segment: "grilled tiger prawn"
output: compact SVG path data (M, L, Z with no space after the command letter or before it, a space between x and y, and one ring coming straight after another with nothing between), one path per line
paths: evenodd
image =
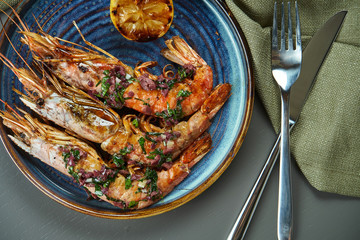
M147 115L155 115L166 119L168 123L176 123L182 118L190 115L197 111L209 95L213 87L213 73L211 67L179 36L166 41L167 48L162 51L163 56L183 67L176 73L164 69L163 74L156 76L149 73L146 68L156 62L148 62L136 67L135 71L130 67L102 49L86 41L75 22L74 24L84 41L94 49L89 49L68 41L48 35L40 28L39 33L30 32L28 28L13 9L14 14L20 22L19 26L23 35L22 42L27 45L33 54L34 59L47 65L56 76L70 85L83 90L93 97L103 99L105 104L114 108L128 107ZM82 49L63 45L61 41L82 48ZM174 114L168 114L168 109L172 109Z
M194 142L168 170L156 170L149 168L144 169L134 168L130 166L126 169L117 167L104 161L98 153L88 144L55 128L45 124L25 113L23 117L18 114L14 111L0 111L0 117L3 118L3 124L13 131L13 135L9 135L10 139L23 150L66 175L73 177L87 192L97 199L101 199L123 209L140 209L148 206L159 200L166 195L188 175L191 167L197 163L211 148L211 139L208 133Z
M43 71L44 76L41 79L32 69L28 70L23 68L16 68L4 55L0 53L0 59L6 66L10 68L24 86L26 95L14 89L20 96L20 100L27 106L40 115L52 121L58 125L90 141L100 143L108 138L108 136L114 135L121 128L121 120L118 114L111 109L92 99L86 94L74 88L59 83L57 79Z
M124 93L124 97L127 98L126 105L142 113L154 115L165 119L170 123L177 123L182 117L191 115L197 111L208 97L212 90L213 86L213 73L211 68L184 40L177 36L165 41L167 47L161 51L162 55L171 61L176 63L182 66L176 74L172 71L164 69L162 74L158 76L153 75L147 71L147 68L156 65L156 62L147 62L135 68L135 75L139 81L128 86ZM146 104L145 106L142 101L137 101L142 98ZM171 115L168 111L169 109L174 110Z

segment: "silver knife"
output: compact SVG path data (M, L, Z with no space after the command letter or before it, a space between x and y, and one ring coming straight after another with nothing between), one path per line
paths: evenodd
M298 119L298 118L315 81L317 74L341 28L342 24L347 13L347 11L341 11L336 14L327 21L316 33L308 44L303 53L303 57L302 66L299 78L293 86L292 86L290 98L290 131ZM243 239L259 200L275 163L279 155L279 150L280 134L278 137L264 165L262 170L253 187L228 236L227 240Z

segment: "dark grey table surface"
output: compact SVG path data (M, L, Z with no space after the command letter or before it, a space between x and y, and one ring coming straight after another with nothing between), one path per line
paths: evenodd
M237 215L244 203L263 165L276 137L259 99L256 96L251 124L244 142L236 157L221 177L208 189L199 196L179 208L157 216L134 220L113 220L94 217L83 214L67 208L47 197L28 181L17 168L1 144L0 153L0 240L27 239L78 240L138 239L157 239L161 240L192 239L220 240L226 238ZM360 199L320 192L313 188L307 181L293 161L292 173L293 181L294 213L294 239L305 240L311 239L322 240L341 240L360 239ZM245 238L251 240L276 239L277 190L278 178L277 164L265 189Z

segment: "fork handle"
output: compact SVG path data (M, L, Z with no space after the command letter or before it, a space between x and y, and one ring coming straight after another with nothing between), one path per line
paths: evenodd
M290 149L289 140L290 136L289 125L289 117L290 119L289 106L290 90L281 89L281 132L280 147L279 180L278 210L277 233L279 240L287 240L291 239L292 229L292 193L291 186Z

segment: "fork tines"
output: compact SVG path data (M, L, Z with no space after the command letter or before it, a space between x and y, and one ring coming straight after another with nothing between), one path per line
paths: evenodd
M278 42L277 32L278 28L277 23L277 2L275 2L274 7L273 21L272 36L272 48L275 49L279 49ZM284 6L284 2L282 2L281 5L281 25L280 46L280 50L286 50L285 33L285 19ZM290 2L287 3L288 7L287 21L288 31L288 45L287 49L294 49L293 42L293 35L292 28L291 13ZM301 49L301 41L300 26L298 10L297 1L295 1L295 9L296 33L295 31L296 37L296 42L295 49Z

